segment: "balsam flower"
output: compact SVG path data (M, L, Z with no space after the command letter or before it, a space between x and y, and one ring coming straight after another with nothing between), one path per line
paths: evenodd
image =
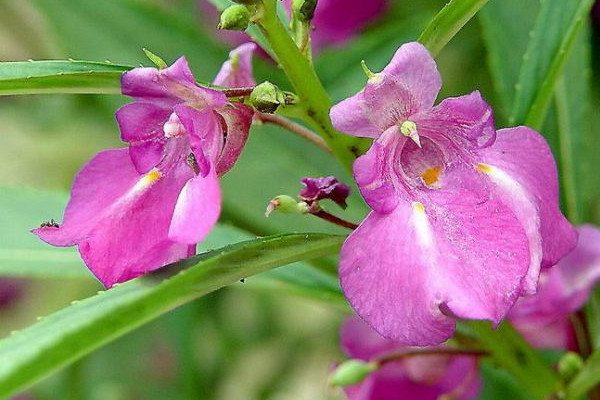
M477 368L477 358L473 356L461 355L425 355L408 357L395 361L389 361L359 384L344 388L349 400L435 400L446 397L454 399L471 399L476 397L480 390L481 381ZM351 317L346 320L341 329L342 348L349 357L369 362L379 357L410 349L379 335L357 317Z
M454 333L455 318L487 319L499 324L520 295L534 293L541 265L550 267L575 246L576 233L558 209L558 187L556 166L548 146L538 133L526 127L520 127L495 131L492 110L477 91L465 96L446 99L434 107L434 102L441 86L441 79L433 59L421 44L411 43L401 46L385 70L371 76L363 90L333 107L331 114L333 125L344 133L376 139L369 151L354 163L354 175L364 199L373 210L343 245L340 263L340 278L344 293L357 313L382 335L409 345L429 345L443 342Z
M600 232L597 228L590 225L578 227L579 236L578 243L574 250L562 259L551 269L543 270L540 276L539 289L536 295L520 298L510 312L508 318L517 330L535 347L568 350L576 350L577 346L573 327L568 316L582 307L587 300L590 292L595 284L600 278Z
M154 68L137 68L123 75L121 84L123 94L134 97L135 101L124 106L116 112L122 140L129 143L129 149L113 149L104 151L95 156L76 176L62 225L44 226L32 231L43 240L55 246L78 246L85 264L106 287L128 280L195 253L195 244L204 238L215 224L220 213L221 199L218 177L231 168L238 157L246 140L254 111L242 104L229 102L223 93L197 84L183 56L171 66L161 70ZM226 83L233 78L221 74L217 83ZM231 73L247 75L247 71L229 68ZM248 69L247 64L239 65Z

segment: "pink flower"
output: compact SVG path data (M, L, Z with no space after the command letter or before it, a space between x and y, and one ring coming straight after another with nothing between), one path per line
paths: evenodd
M417 43L408 43L399 48L387 68L371 77L362 91L334 106L330 113L334 126L342 132L376 139L369 151L354 163L354 175L364 199L373 210L343 245L340 263L340 278L344 293L357 313L382 335L409 345L428 345L440 343L452 336L455 328L454 318L487 319L497 324L502 320L520 295L535 293L540 266L551 266L575 246L576 232L558 209L558 187L556 166L546 141L533 130L523 127L495 131L491 109L477 91L465 96L445 99L437 107L433 105L442 83L434 61L425 48Z
M122 79L122 93L134 97L135 101L124 106L116 112L122 140L129 143L129 149L112 149L99 153L80 171L75 180L62 225L41 227L32 231L43 240L55 246L77 246L85 263L98 279L107 287L128 280L195 253L195 244L207 235L219 217L221 205L218 177L231 168L245 144L254 111L242 104L229 102L223 93L197 84L183 56L167 69L137 68L125 74ZM240 63L240 68L230 68L230 73L248 75L249 63ZM220 73L219 82L224 83L236 80Z
M311 177L303 177L300 182L306 187L300 191L299 198L304 201L311 204L321 200L328 199L332 201L342 208L346 208L347 206L346 200L350 193L350 188L333 176L329 176L327 177L319 177L315 178Z
M532 296L520 298L510 312L508 317L518 331L533 345L539 348L546 348L570 350L576 350L577 346L572 325L569 320L569 315L581 308L586 301L592 288L600 278L600 231L592 225L578 226L579 238L577 245L574 250L562 259L555 267L541 272L538 292Z
M425 355L406 357L396 361L387 362L379 369L359 384L345 388L348 399L353 400L436 400L446 395L453 399L471 399L476 397L480 390L481 383L477 368L477 360L474 356ZM362 321L358 318L353 317L347 319L341 329L342 347L349 357L366 361L371 361L375 358L410 349L380 336Z

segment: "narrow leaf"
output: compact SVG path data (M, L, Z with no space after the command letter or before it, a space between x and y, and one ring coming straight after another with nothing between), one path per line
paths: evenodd
M419 37L418 41L425 45L434 57L438 54L445 46L460 30L465 24L490 0L450 0L444 7L435 17Z
M332 254L338 251L344 238L340 236L317 234L292 234L258 239L240 243L199 255L168 266L156 272L118 286L72 305L5 339L0 342L0 397L6 397L22 389L65 365L78 359L104 344L163 314L176 307L246 277L297 261Z
M123 73L133 68L132 67L108 63L79 61L60 61L40 61L8 62L0 63L0 95L56 93L116 94L120 94L120 79Z
M516 96L510 120L511 124L524 124L540 130L544 120L548 107L551 102L556 82L562 71L578 33L584 25L587 16L594 0L544 0L542 4L525 54L516 91Z

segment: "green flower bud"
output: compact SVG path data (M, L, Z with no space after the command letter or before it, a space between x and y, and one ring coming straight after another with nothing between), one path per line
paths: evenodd
M292 0L292 8L295 18L302 22L309 22L313 19L315 10L317 5L317 0Z
M149 60L156 65L158 69L164 69L168 67L168 66L164 60L160 57L143 47L143 51Z
M272 199L269 203L265 212L265 216L269 216L272 212L276 210L283 213L292 214L306 214L308 211L308 205L304 202L299 202L293 198L287 195L279 195Z
M378 364L371 362L366 362L354 359L351 359L340 364L332 374L329 380L330 384L337 386L348 386L357 384L361 382L373 372L379 368Z
M584 362L580 355L576 353L572 352L568 352L558 361L558 370L560 375L565 382L570 382L579 372L584 366Z
M270 114L275 113L278 108L281 104L285 104L285 96L276 85L275 85L267 81L256 86L249 97L249 103L260 112L268 113Z
M220 18L220 22L217 27L218 29L227 30L246 30L250 21L250 12L246 6L237 4L230 6L223 11Z

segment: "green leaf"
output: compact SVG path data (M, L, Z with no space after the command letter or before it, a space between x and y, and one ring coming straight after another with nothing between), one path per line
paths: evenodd
M542 4L525 54L516 91L516 96L510 120L511 124L524 124L539 130L543 124L548 107L552 99L556 82L562 71L578 33L584 25L594 0L544 0Z
M419 37L418 41L427 47L433 56L436 56L445 46L460 30L465 24L490 0L450 0L444 7L435 17L426 28Z
M566 393L565 400L575 400L580 398L590 390L600 383L600 350L596 350L587 360L583 368L575 377L571 382L566 389Z
M124 72L129 71L132 67L108 63L79 61L28 61L24 62L8 62L0 63L0 95L59 93L120 94L120 78Z
M546 399L548 395L556 390L558 382L558 378L550 366L540 356L520 335L507 321L503 322L497 329L493 330L487 321L470 321L466 324L474 330L495 361L513 375L519 382L522 388L537 399Z
M90 274L83 264L75 248L65 248L53 247L43 242L29 231L44 222L53 219L60 221L67 198L66 194L27 188L18 188L2 186L0 190L0 227L0 276L10 276L34 278L49 278L53 277L68 278L91 278Z
M154 273L117 286L107 291L74 304L43 319L34 325L14 334L0 342L0 397L5 397L20 390L54 371L118 337L180 305L249 276L300 260L324 256L338 252L344 237L321 234L294 234L257 239L240 243L199 255L168 266Z

